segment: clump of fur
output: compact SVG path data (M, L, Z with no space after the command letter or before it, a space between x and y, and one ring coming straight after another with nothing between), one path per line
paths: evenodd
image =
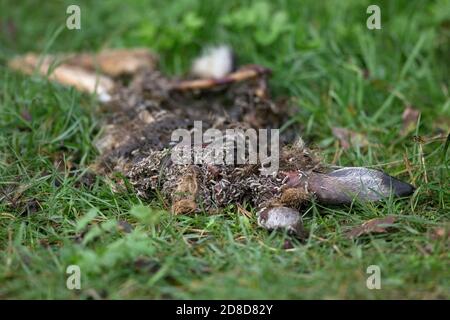
M197 205L195 201L190 199L180 199L182 200L175 201L172 206L172 212L175 214L188 214L196 212L197 208Z
M178 214L196 212L203 210L211 212L232 204L247 202L259 208L279 206L289 204L299 208L308 197L305 191L283 190L287 173L317 170L320 166L320 162L313 152L304 146L302 140L294 141L299 128L293 125L283 135L280 142L286 144L280 152L280 168L276 176L264 176L260 174L260 164L202 165L181 165L172 163L171 156L172 149L171 134L176 129L192 129L194 121L202 121L203 129L214 128L223 131L238 128L244 129L279 128L292 114L292 110L286 101L275 101L270 99L268 95L265 74L258 78L198 92L172 92L169 84L175 82L153 69L137 75L131 83L117 92L109 106L112 111L105 118L104 131L97 142L101 153L97 166L104 173L120 171L129 179L139 196L150 199L157 192L170 201L173 212Z
M161 151L154 151L149 155L136 163L126 173L139 195L149 198L158 190L173 203L180 207L180 201L192 201L203 204L197 207L191 212L203 210L212 211L230 204L247 202L259 208L281 206L288 206L298 208L309 199L308 191L295 186L291 187L286 182L294 176L301 175L301 172L311 170L319 166L318 160L311 157L301 159L303 165L302 170L286 172L285 170L291 170L293 164L290 157L293 153L300 154L309 154L308 150L301 150L296 147L284 148L281 154L280 171L274 176L267 176L261 175L257 165L244 164L222 165L203 164L195 165L183 165L173 164L170 158L170 149L165 149ZM178 213L185 210L173 209ZM190 204L189 208L194 208Z
M300 188L288 188L284 190L283 190L281 194L280 201L282 205L293 208L299 208L303 203L309 199L309 194L307 191Z
M227 46L222 45L217 47L208 48L202 56L194 60L192 67L191 73L197 77L206 78L210 78L219 79L225 76L233 70L233 54L231 49Z

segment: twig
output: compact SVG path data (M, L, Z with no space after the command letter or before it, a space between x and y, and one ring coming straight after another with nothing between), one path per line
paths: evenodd
M211 88L232 83L239 82L247 80L261 76L261 75L270 74L270 70L266 68L256 65L248 65L250 66L245 66L234 72L229 74L223 78L217 79L206 79L184 80L175 83L171 89L179 91L198 90L202 90Z

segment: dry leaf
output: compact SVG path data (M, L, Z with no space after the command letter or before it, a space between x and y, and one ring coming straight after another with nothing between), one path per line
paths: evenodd
M348 149L351 147L349 146L363 147L367 146L369 143L367 139L363 134L344 128L337 127L333 127L332 130L333 135L338 139L343 149Z
M387 232L387 228L393 225L396 220L395 216L387 216L383 218L378 218L369 220L365 222L360 226L354 227L346 232L346 236L351 239L358 237L365 234L376 233L382 233Z
M406 135L407 134L415 129L418 119L420 115L420 111L410 106L407 106L402 114L403 126L401 133L402 135Z

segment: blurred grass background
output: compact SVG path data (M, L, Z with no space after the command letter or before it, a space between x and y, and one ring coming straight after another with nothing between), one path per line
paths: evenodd
M448 238L432 236L434 228L448 228L449 211L448 152L443 139L433 140L434 136L448 134L450 123L449 77L450 71L450 1L311 1L118 1L26 1L0 0L0 263L0 298L392 298L447 298L450 287ZM304 213L305 225L312 233L306 244L292 243L293 249L284 250L290 237L257 229L255 219L246 218L232 206L219 215L171 216L158 203L144 204L131 192L114 193L109 183L100 177L86 185L87 167L97 154L91 142L98 130L95 114L98 106L94 99L38 77L26 77L9 71L4 64L14 55L29 52L95 51L110 47L149 47L161 55L161 69L173 75L188 72L190 62L204 45L228 43L235 49L240 63L258 63L273 69L271 84L275 96L292 96L298 105L299 113L293 120L304 125L302 135L307 142L320 149L329 163L380 168L413 184L418 188L412 198L399 200L389 199L381 204L356 204L349 208L325 208L313 203ZM396 231L351 241L342 236L344 230L365 220L390 214L397 216ZM353 145L347 150L342 149L332 134L332 127L344 127L362 134L369 142L368 146ZM82 291L69 291L65 285L68 264L80 264L82 272ZM417 127L402 135L402 114L408 105L422 112ZM365 269L372 264L381 265L382 290L367 290ZM81 9L81 30L65 29L66 7L77 3ZM381 7L382 30L368 30L366 7L375 3ZM116 225L133 226L133 232L125 233ZM55 169L56 159L64 164Z

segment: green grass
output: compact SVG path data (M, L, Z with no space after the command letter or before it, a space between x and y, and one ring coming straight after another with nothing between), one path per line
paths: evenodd
M450 216L449 157L444 140L428 141L428 137L448 133L450 120L449 76L450 72L450 1L375 1L381 7L382 30L366 29L366 7L374 1L268 1L264 2L212 1L153 1L147 4L141 1L0 1L0 252L0 298L262 298L280 299L285 298L450 298L449 240L430 237L432 228L448 226ZM170 73L186 73L190 61L204 45L224 42L234 46L241 63L260 63L273 69L272 87L276 96L291 95L298 102L299 116L292 120L304 124L303 139L321 150L327 162L339 165L360 165L382 169L415 185L418 189L410 199L389 199L379 204L357 204L348 208L326 208L313 203L304 211L304 221L311 234L304 245L294 241L292 250L282 249L288 235L268 232L257 227L255 218L248 219L232 207L217 215L173 216L161 209L161 203L142 203L131 190L114 191L109 181L99 177L88 184L87 168L97 155L91 141L99 131L95 115L98 105L94 99L36 76L28 77L11 72L5 64L9 57L29 51L46 52L95 50L105 47L148 46L162 55L162 69ZM393 214L398 218L394 231L353 240L345 239L344 231L369 219ZM331 127L345 127L364 134L370 142L369 146L340 150L331 132ZM401 136L402 113L408 104L422 111L417 130ZM80 4L82 12L82 30L73 32L64 28L67 6L76 2ZM66 290L66 266L78 263L82 272L82 290ZM368 290L366 268L371 264L381 266L382 290ZM118 221L126 221L134 228L130 234L117 229ZM413 139L414 134L423 137L426 142L421 144Z

